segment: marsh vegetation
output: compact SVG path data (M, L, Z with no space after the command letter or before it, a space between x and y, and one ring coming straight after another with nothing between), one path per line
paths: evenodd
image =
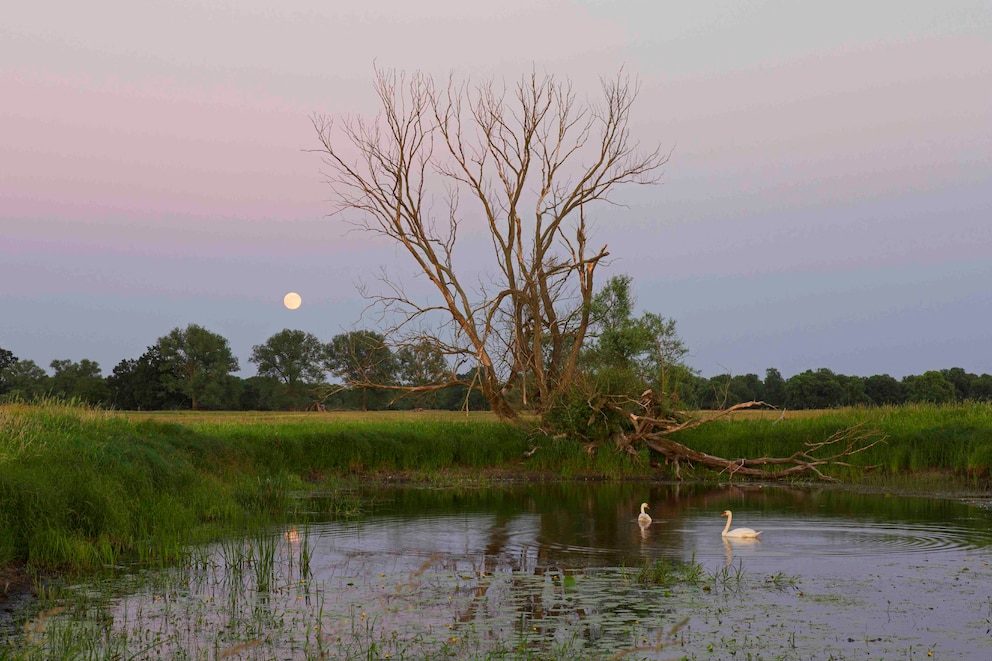
M9 631L7 655L25 659L200 658L272 659L465 658L491 659L744 658L983 658L992 648L986 619L992 615L987 587L992 574L990 511L978 503L862 494L839 488L559 482L464 488L389 487L357 492L368 509L334 517L323 497L308 496L296 520L194 546L174 565L83 577L50 590ZM719 512L728 506L766 533L761 540L723 540ZM637 500L643 496L655 504L656 520L645 530L636 525Z
M604 448L590 455L577 443L536 435L483 414L418 412L365 414L115 413L50 402L0 407L0 516L6 533L0 541L0 560L29 581L27 593L8 583L5 656L16 658L124 658L193 647L209 658L271 658L284 648L315 658L423 657L566 658L580 648L604 658L640 647L636 654L668 658L705 652L684 642L738 645L754 625L728 615L756 597L768 621L788 615L797 650L827 633L800 620L870 603L842 605L855 579L812 588L809 567L785 567L781 556L830 550L821 566L862 566L843 549L864 538L863 520L906 522L908 532L888 531L889 544L904 544L910 557L862 580L894 582L893 573L935 569L926 582L927 608L966 593L970 603L980 597L970 580L985 571L987 509L948 510L950 500L913 501L920 512L863 504L881 490L982 496L987 492L992 440L992 410L986 405L850 409L818 414L744 413L691 431L694 445L733 456L781 452L857 423L871 424L887 437L884 444L831 471L866 494L837 490L800 490L779 501L769 494L786 493L723 473L682 466L681 502L698 502L697 491L723 485L705 506L666 510L673 467ZM775 544L728 549L708 544L728 497L749 526L765 529ZM526 630L520 604L556 601L565 609ZM814 528L783 520L799 512L803 517L842 514L853 519ZM644 538L636 523L637 506L649 499L655 521ZM446 602L460 594L474 617L457 625ZM433 612L432 630L394 622L394 617ZM818 543L789 547L775 528L799 530ZM410 547L388 548L389 537L370 533L397 524ZM356 536L369 544L344 558L326 554ZM607 530L633 547L619 553L616 543L581 537ZM888 650L924 649L901 635L884 639ZM530 521L541 534L522 544L516 526ZM404 507L429 511L444 506L456 517L415 516ZM582 484L607 491L568 493L543 491ZM614 619L616 608L640 601L635 614ZM429 545L453 533L460 541L439 550ZM923 617L919 605L884 608ZM502 529L502 546L477 543ZM817 594L794 613L796 593ZM767 650L768 640L750 638L750 650ZM391 484L442 487L397 491ZM872 558L887 557L892 547L870 551ZM928 521L956 522L949 532ZM707 543L694 533L697 514ZM877 499L889 507L903 499Z

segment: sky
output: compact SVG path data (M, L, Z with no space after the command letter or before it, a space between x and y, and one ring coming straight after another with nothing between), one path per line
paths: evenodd
M827 368L843 374L903 376L958 366L978 374L992 372L992 3L986 1L680 2L665 0L502 0L497 3L446 0L337 2L332 0L95 0L87 3L42 0L5 7L0 35L0 347L46 368L54 359L95 360L106 375L123 359L136 358L170 330L195 323L227 338L246 378L255 372L250 349L286 327L310 332L322 339L371 324L357 285L373 283L381 267L403 266L403 257L389 244L353 230L336 215L322 170L312 116L372 116L378 109L372 82L376 67L512 83L534 70L569 80L584 99L621 68L639 82L630 127L636 140L672 152L659 185L618 190L614 202L591 211L596 241L609 244L612 262L599 276L631 275L638 308L672 318L690 351L688 362L704 376ZM304 303L291 312L281 302L286 291L300 292Z

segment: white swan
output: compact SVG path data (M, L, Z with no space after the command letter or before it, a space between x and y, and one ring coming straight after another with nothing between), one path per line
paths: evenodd
M732 519L732 512L729 510L725 510L720 516L727 516L727 523L721 535L725 537L748 538L756 538L764 531L758 531L748 528L737 528L730 531L730 527Z
M650 525L653 519L644 510L648 508L648 503L642 503L640 507L640 513L638 516L638 523L643 527Z

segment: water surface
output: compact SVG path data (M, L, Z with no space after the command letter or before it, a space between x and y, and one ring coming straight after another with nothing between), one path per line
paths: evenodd
M983 503L859 494L838 488L565 483L474 489L399 488L361 494L371 505L362 517L347 521L320 521L326 508L320 499L310 500L308 521L198 550L189 565L164 572L142 572L103 586L78 586L78 594L113 594L49 619L50 628L87 626L102 633L103 645L146 650L164 658L795 658L917 658L992 659L992 517ZM757 540L727 540L721 537L723 509L734 511L734 524L763 531ZM697 567L693 580L643 581L644 569ZM646 500L654 522L644 530L637 524L638 507Z

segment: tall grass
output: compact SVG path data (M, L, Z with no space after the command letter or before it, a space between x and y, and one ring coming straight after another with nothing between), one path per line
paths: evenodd
M296 502L292 492L338 485L342 476L363 476L372 471L440 471L452 468L475 469L506 464L526 450L526 431L494 422L450 422L434 420L346 420L328 424L327 418L255 419L236 417L168 422L152 417L115 414L53 400L0 406L0 531L0 567L22 563L36 570L86 571L133 560L167 563L177 558L190 543L213 538L231 529L288 513Z
M768 412L762 415L746 415L714 422L679 434L677 440L698 449L727 458L766 456L788 456L803 447L804 443L824 441L833 434L856 425L875 432L886 440L865 452L846 458L853 470L838 467L828 471L835 476L853 478L861 474L864 468L873 467L889 474L917 473L927 471L948 471L976 479L987 478L992 467L992 405L985 403L970 403L962 405L936 405L926 404L871 408L847 408L794 416Z
M0 545L0 566L26 562L32 568L84 570L115 565L134 558L147 562L168 562L181 554L188 543L217 536L221 530L285 513L295 502L292 492L327 488L345 481L400 472L422 479L453 474L473 477L485 471L507 471L519 475L549 474L562 478L589 476L613 478L672 477L665 466L653 467L645 451L634 457L605 446L591 454L578 442L551 438L480 415L418 413L350 415L324 414L117 414L51 401L31 405L15 404L0 407ZM850 458L855 469L831 469L834 476L855 480L868 465L891 476L935 470L952 471L984 485L992 465L992 405L971 404L962 406L920 406L871 409L847 409L800 416L748 416L718 421L677 435L680 442L726 458L790 455L809 441L822 441L837 431L859 423L878 430L887 442Z
M535 430L502 423L489 413L426 412L347 412L320 414L207 413L201 416L186 414L150 414L153 419L169 418L197 431L201 436L223 441L228 450L239 452L253 463L287 472L304 475L320 470L342 474L364 475L371 472L398 471L428 476L439 471L508 468L553 473L564 478L592 474L617 477L649 474L647 456L632 461L628 455L605 450L597 453L586 452L582 445L566 439L548 437Z
M141 551L148 559L175 554L202 522L244 514L223 482L212 480L199 469L184 430L153 423L135 423L96 411L52 401L36 405L13 405L0 408L0 529L0 565L23 562L40 569L89 569L117 564L123 556Z

